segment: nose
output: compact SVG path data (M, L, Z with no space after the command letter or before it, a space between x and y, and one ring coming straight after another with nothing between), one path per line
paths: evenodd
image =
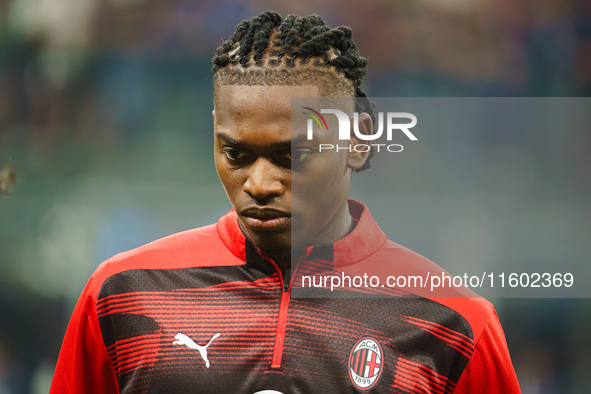
M280 196L284 190L284 186L280 176L281 171L274 163L263 157L259 157L251 165L248 172L247 178L242 189L255 199L262 199Z

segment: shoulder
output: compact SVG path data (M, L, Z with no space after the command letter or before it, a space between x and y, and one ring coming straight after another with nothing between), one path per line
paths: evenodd
M124 271L137 270L147 270L152 269L163 270L218 266L243 264L242 260L230 252L221 239L215 224L184 231L167 236L144 245L132 250L120 253L101 263L92 275L91 280L93 293L97 294L103 283L109 278Z
M453 278L453 274L448 272L436 263L424 256L391 240L387 240L380 249L372 257L372 261L385 269L383 275L403 277L410 283L416 279L417 285L408 290L415 295L430 300L444 308L452 310L469 324L474 340L477 341L490 321L496 319L496 313L493 304L467 287L447 286L452 281L444 278Z

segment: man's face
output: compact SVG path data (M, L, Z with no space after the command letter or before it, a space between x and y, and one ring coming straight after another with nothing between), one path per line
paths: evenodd
M305 128L291 132L291 97L318 97L319 90L318 86L263 86L223 85L217 87L214 109L215 151L215 163L218 175L232 204L238 215L242 229L255 245L268 254L284 252L293 244L300 246L334 241L346 234L347 229L341 228L350 220L346 201L349 189L351 169L348 151L318 153L318 143L337 143L337 136L325 134L311 141L307 141Z

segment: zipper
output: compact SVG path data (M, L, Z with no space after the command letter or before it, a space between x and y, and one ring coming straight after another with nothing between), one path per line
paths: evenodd
M283 286L284 292L289 292L292 290L290 289L291 283L291 269L286 269L286 271L283 280Z
M285 340L287 321L287 314L289 305L291 290L291 270L287 268L285 277L282 277L282 294L280 304L276 333L271 369L281 369L282 354Z
M286 269L284 276L275 262L270 258L259 252L260 255L268 261L273 264L281 279L282 291L278 317L275 340L271 365L271 369L277 370L281 370L282 358L286 332L288 311L291 294L292 280L295 275L292 275L291 269ZM299 265L297 263L294 273Z

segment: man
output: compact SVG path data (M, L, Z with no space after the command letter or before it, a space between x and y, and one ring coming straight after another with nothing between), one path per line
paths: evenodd
M315 393L319 392L482 393L515 393L519 390L500 324L491 304L479 298L432 299L393 289L388 291L388 298L344 297L294 298L290 295L295 284L302 289L304 275L323 273L355 275L370 272L382 277L392 268L414 272L439 269L434 263L386 239L364 204L347 199L352 172L369 168L370 152L345 151L321 153L315 147L319 140L300 138L290 129L292 97L359 97L358 131L371 135L373 107L360 87L367 61L358 54L348 27L329 28L319 16L281 18L277 13L267 12L239 24L233 37L221 45L213 59L215 156L216 170L234 209L213 225L176 234L116 256L102 264L87 283L70 321L52 384L52 393ZM328 141L337 137L326 132L318 138Z

